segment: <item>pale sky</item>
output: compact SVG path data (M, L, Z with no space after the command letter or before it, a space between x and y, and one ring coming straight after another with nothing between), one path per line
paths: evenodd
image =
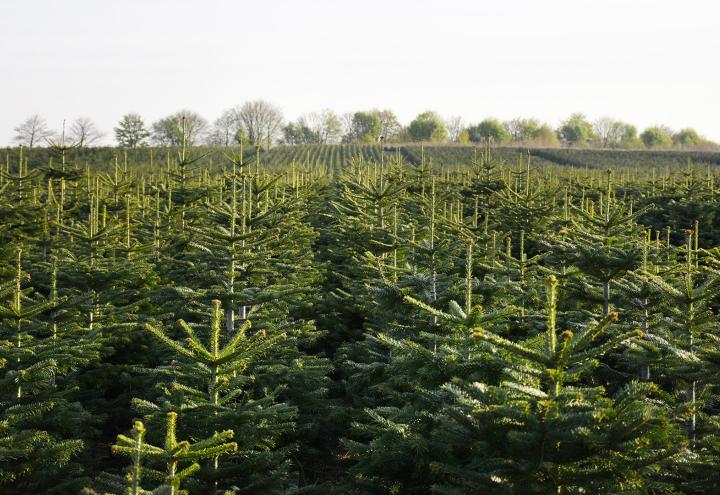
M716 0L490 0L354 0L260 0L0 0L0 146L11 143L14 127L32 113L44 116L52 128L81 116L91 116L112 143L112 128L125 112L139 112L148 123L185 107L212 121L225 109L252 99L267 99L281 108L287 118L329 107L339 113L376 108L391 108L404 124L429 108L446 117L460 115L470 124L492 115L503 120L532 116L555 125L577 110L593 119L607 115L633 123L639 128L662 123L676 130L690 125L709 138L720 142L720 3Z

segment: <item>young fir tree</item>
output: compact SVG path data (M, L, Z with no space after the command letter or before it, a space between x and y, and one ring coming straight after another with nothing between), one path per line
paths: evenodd
M445 387L456 399L438 415L443 426L436 431L435 448L441 451L443 460L434 464L439 481L434 487L439 493L559 493L584 493L655 492L669 488L653 476L661 461L677 453L684 445L681 434L674 426L657 387L650 383L630 382L612 397L608 397L602 387L584 384L584 377L593 370L604 353L638 336L639 332L614 332L612 325L618 314L611 313L596 321L560 332L557 326L557 280L552 275L548 281L547 320L545 332L525 341L513 342L482 328L476 328L474 334L477 339L494 347L505 374L497 385L456 379Z
M352 462L349 466L353 486L360 490L388 492L426 493L433 479L431 465L436 459L434 445L429 439L437 424L436 414L448 400L447 392L438 392L443 384L458 375L471 380L491 380L498 368L488 366L487 349L479 349L473 345L470 328L481 323L499 333L507 333L507 317L521 312L506 303L508 299L490 289L498 286L492 278L481 279L490 271L486 265L494 260L497 271L501 270L499 249L485 229L478 229L477 218L464 216L466 209L454 203L453 185L432 178L424 189L416 185L409 188L421 193L404 199L400 215L394 216L392 241L383 252L368 251L354 260L364 266L363 277L366 293L364 311L365 325L369 332L367 338L343 349L339 364L348 376L347 387L356 408L364 407L365 414L355 416L352 435L343 441ZM504 289L509 293L523 293L514 280L507 280ZM488 304L487 311L477 304L484 298ZM421 310L408 312L408 302ZM437 310L444 307L450 308L448 312Z
M527 314L540 307L540 293L538 289L541 272L541 262L547 253L541 253L529 257L525 247L526 243L525 232L521 230L519 240L519 251L516 258L512 253L512 239L508 236L505 250L495 247L477 263L484 273L482 285L486 288L486 299L491 300L503 299L512 301L519 309L519 323L525 322ZM532 318L527 322L532 326ZM517 325L517 330L521 330L521 325ZM492 237L497 242L496 236Z
M8 170L0 170L0 217L2 221L0 228L0 242L4 245L11 245L15 242L20 241L37 240L42 229L44 215L48 213L40 202L36 200L35 182L40 175L40 171L36 169L30 170L22 146L19 151L19 161L16 171L10 172L8 163Z
M78 376L81 400L95 416L103 421L99 435L92 441L102 444L112 439L118 432L117 425L132 421L132 414L129 405L138 388L143 389L152 386L133 370L139 366L154 366L159 354L149 346L152 342L137 324L149 318L157 311L148 301L147 294L158 282L150 257L150 249L136 238L139 209L133 198L127 196L117 198L98 181L92 182L89 194L77 194L76 217L65 219L55 235L52 254L57 257L59 294L65 297L63 320L77 332L89 335L101 348L101 361ZM105 469L104 464L114 462L106 455L94 455L86 461L97 469Z
M387 225L387 240L381 242L378 237L367 239L365 252L355 252L356 246L346 246L345 250L352 253L352 269L359 271L347 285L354 284L352 292L356 309L362 316L362 320L357 322L358 329L373 335L384 334L394 339L415 338L417 322L416 316L407 312L407 306L402 297L411 293L419 300L431 305L444 307L455 297L460 300L464 295L465 267L461 260L466 251L465 241L457 235L456 224L443 217L437 210L438 196L434 179L424 195L417 195L408 199L406 208L393 207L393 215ZM374 348L377 343L373 338L350 341L337 352L338 365L348 377L346 388L360 406L375 404L370 383L384 382L382 363L387 361L388 357L383 350ZM339 217L336 222L343 225L350 221Z
M193 311L199 316L212 298L223 302L226 333L232 334L236 325L241 324L246 317L265 302L280 301L299 303L297 299L315 283L317 278L308 256L313 236L311 229L304 225L299 215L302 201L277 190L278 177L256 177L248 175L245 164L237 157L232 159L232 171L223 178L219 197L208 195L202 207L187 212L186 230L180 235L169 235L175 241L168 245L164 255L163 266L172 295L159 295L168 301L159 301L175 314L191 319Z
M554 265L561 269L565 278L569 279L579 296L592 304L598 303L602 305L603 315L611 312L612 284L640 266L642 259L642 249L637 242L644 234L644 229L634 222L652 206L633 211L632 206L617 200L613 191L612 174L608 170L606 186L598 201L598 209L587 201L580 208L572 207L571 228L557 241L548 243ZM575 268L566 272L565 267Z
M344 340L360 338L362 334L363 302L354 296L364 284L365 272L362 265L367 252L384 258L392 253L394 244L393 231L397 223L397 203L407 187L407 182L398 168L399 164L374 163L354 160L339 178L329 202L329 211L320 218L326 222L322 229L322 258L338 268L329 272L327 282L331 291L329 304L340 306L334 309L349 327L336 337Z
M280 402L288 402L298 409L295 432L284 436L279 452L294 450L294 443L301 437L311 446L310 438L321 437L316 416L327 408L325 395L330 367L328 360L309 354L320 334L309 319L320 277L312 256L314 233L302 216L309 189L289 189L286 184L279 184L281 178L249 173L247 166L239 156L231 158L230 171L222 176L222 180L207 191L202 206L187 210L185 227L161 252L162 284L152 297L164 309L159 318L167 321L166 315L180 316L193 326L201 321L201 308L212 300L221 300L224 337L230 339L252 318L255 332L266 332L269 336L284 335L267 359L255 363L253 387L259 391L265 389ZM269 468L279 458L275 454L259 471ZM304 462L306 452L297 455ZM268 475L268 480L278 478Z
M132 436L118 435L117 442L112 448L115 454L130 457L132 464L125 477L103 474L96 483L104 487L101 495L187 495L191 492L183 488L201 468L198 461L217 460L222 456L234 453L237 448L236 442L231 442L235 433L231 430L217 432L203 440L192 442L186 440L177 441L177 412L170 412L165 415L164 422L165 435L162 447L150 444L145 441L145 428L142 422L136 421L132 430ZM146 478L161 483L151 491L142 487ZM86 489L82 492L87 495L99 495L95 490Z
M445 217L435 211L435 192L432 184L427 203L428 227L414 232L414 239L404 241L399 247L403 268L394 268L395 260L389 261L370 256L377 268L378 278L370 288L376 302L368 308L368 337L354 345L350 355L355 359L342 364L348 369L348 391L352 393L356 407L364 407L365 414L355 416L352 435L343 442L353 463L349 467L353 486L360 490L389 492L425 493L431 481L430 465L435 458L434 445L428 441L438 422L434 416L442 408L449 394L438 392L441 385L457 376L473 379L489 379L495 370L487 366L486 349L473 349L471 328L480 324L502 332L502 321L515 309L502 307L486 313L478 304L472 290L479 284L474 272L472 239L458 240L456 219ZM448 312L437 310L438 305L448 307ZM417 310L409 311L408 303Z
M9 493L63 493L79 489L82 479L82 466L72 462L83 447L82 435L88 420L87 414L79 404L73 401L72 389L63 382L62 377L97 358L97 350L91 343L64 333L62 329L46 323L44 316L60 303L55 293L48 298L42 297L24 284L30 278L22 266L22 249L17 249L14 278L0 287L0 388L2 395L0 402L0 489Z
M208 435L232 426L237 433L238 453L222 460L212 459L199 475L206 491L214 493L220 490L239 490L243 493L276 493L287 481L287 449L278 446L280 439L294 428L298 408L276 400L281 390L266 390L258 387L255 374L262 373L262 365L268 354L272 354L286 335L279 333L269 334L265 331L251 332L251 326L248 320L229 337L224 330L224 319L220 301L214 301L209 327L198 328L180 320L180 326L185 335L184 340L176 341L170 338L167 333L151 325L146 328L177 355L179 359L152 372L166 380L161 387L163 394L157 401L159 405L136 399L136 406L153 416L168 408L181 410L196 434Z
M703 412L702 390L707 384L708 368L698 354L704 349L712 349L714 345L713 336L717 321L713 308L720 293L720 271L716 269L717 262L712 256L702 262L693 231L686 231L685 262L677 265L675 269L662 277L652 274L647 274L651 284L657 289L661 298L661 308L666 315L660 325L660 346L666 352L663 374L669 386L686 403L686 429L691 448L696 447L698 414Z
M625 354L623 359L626 363L626 367L636 373L640 380L647 381L654 380L654 372L664 372L663 357L663 350L665 341L658 335L664 316L661 311L656 310L662 303L662 294L653 283L648 273L656 275L660 270L662 252L657 246L653 246L650 239L651 231L648 230L642 241L643 257L642 265L638 269L616 282L619 291L618 300L618 309L624 320L642 331L643 335L638 339L633 340L625 349Z
M535 179L531 165L529 154L524 168L515 174L514 180L511 178L505 181L505 187L496 193L498 206L494 211L486 213L487 217L492 216L500 231L509 231L513 237L519 238L521 230L528 239L535 240L536 234L542 235L550 224L553 217L554 199L555 192L551 186Z

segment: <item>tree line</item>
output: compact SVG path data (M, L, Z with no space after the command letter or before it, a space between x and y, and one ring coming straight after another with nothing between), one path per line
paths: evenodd
M152 145L163 146L198 145L220 146L247 145L269 147L273 144L326 144L395 142L478 143L498 145L510 144L540 147L556 147L563 146L626 149L715 149L717 144L705 138L691 127L675 131L664 125L651 126L640 132L634 125L607 116L591 121L582 113L573 113L556 128L535 118L516 118L505 122L492 117L469 125L459 115L445 119L433 111L423 111L407 125L402 125L394 112L388 109L375 109L339 115L330 109L305 114L293 121L286 121L281 110L269 102L256 100L227 109L211 123L195 111L181 109L148 125L139 113L126 113L113 129L112 135L119 146L130 148ZM27 147L47 146L60 141L80 147L93 146L106 135L90 117L81 117L74 120L59 133L51 129L44 118L36 114L29 117L15 128L14 142Z

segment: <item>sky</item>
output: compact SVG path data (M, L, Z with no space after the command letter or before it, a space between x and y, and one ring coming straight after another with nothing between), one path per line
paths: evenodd
M583 112L592 120L606 115L633 123L640 129L661 123L675 129L693 127L709 139L720 142L720 37L717 33L720 5L716 0L492 0L366 0L360 1L330 0L0 0L0 146L11 143L16 126L31 114L40 114L56 129L78 117L91 117L107 135L103 142L113 143L112 128L125 113L138 112L148 123L187 107L212 121L224 110L252 99L265 99L280 107L287 119L328 108L340 113L377 108L391 108L404 124L422 111L433 110L447 118L458 115L470 124L491 116L505 121L517 117L536 117L555 126L573 112Z

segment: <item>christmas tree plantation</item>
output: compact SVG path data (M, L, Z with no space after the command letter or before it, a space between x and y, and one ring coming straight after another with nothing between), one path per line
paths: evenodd
M245 154L243 149L200 150L184 145L172 149L118 150L110 163L61 143L44 150L12 150L0 170L0 493L5 494L566 494L704 494L720 492L720 232L716 165L637 167L624 164L577 168L534 159L533 153L478 149L448 163L421 148L410 164L401 153L379 148L377 156L357 155L344 167L309 166L309 162L263 163L264 153Z

